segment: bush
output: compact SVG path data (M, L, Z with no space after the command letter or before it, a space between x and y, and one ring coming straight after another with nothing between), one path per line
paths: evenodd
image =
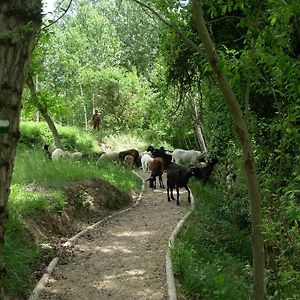
M178 240L172 250L175 272L176 276L178 276L184 293L194 298L205 299L240 299L251 298L251 272L250 263L252 259L251 254L250 232L248 227L242 229L233 221L236 219L231 216L233 209L227 207L229 203L228 199L221 193L206 185L201 184L194 179L192 185L193 193L196 200L196 208L191 217L187 225L180 234ZM238 207L233 208L238 212Z
M65 127L58 125L56 125L58 131L60 136L63 147L66 150L75 150L85 152L100 152L100 148L96 140L91 133L75 127ZM20 126L20 130L21 134L20 141L21 147L25 145L26 147L31 148L40 148L45 144L49 144L53 150L55 147L52 134L49 129L48 125L43 122L38 123L34 122L22 122Z

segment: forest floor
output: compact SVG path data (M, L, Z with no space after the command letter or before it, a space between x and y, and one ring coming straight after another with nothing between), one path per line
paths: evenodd
M166 190L158 188L153 191L146 185L141 200L136 206L103 222L78 239L69 259L59 260L47 284L40 295L39 299L89 300L98 299L124 300L145 299L168 299L165 266L165 257L168 240L177 223L186 213L190 208L185 191L181 190L181 206L177 207L174 200L171 204L167 200ZM150 175L138 170L139 175L146 179Z

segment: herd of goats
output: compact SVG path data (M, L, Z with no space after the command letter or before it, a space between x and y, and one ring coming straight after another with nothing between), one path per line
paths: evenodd
M180 205L179 198L179 188L185 188L188 193L188 202L191 202L190 190L188 186L189 179L193 176L204 182L204 183L208 181L215 165L218 163L218 159L196 150L189 150L177 149L172 152L165 150L164 147L156 148L149 146L146 152L140 152L135 149L131 149L119 152L113 152L103 153L98 160L97 163L103 161L119 161L125 164L138 167L142 167L143 171L152 173L147 180L150 188L155 189L156 187L156 176L159 180L160 188L165 188L162 177L163 173L166 172L167 182L167 193L168 201L175 200L173 193L173 189L176 189L177 195L177 205ZM51 153L48 145L45 145L43 149L48 157L55 161L67 156L73 159L81 159L84 155L80 152L70 153L57 148ZM189 165L190 169L188 169L182 165Z

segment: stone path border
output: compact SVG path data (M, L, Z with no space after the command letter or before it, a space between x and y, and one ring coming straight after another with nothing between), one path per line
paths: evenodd
M176 289L174 274L173 269L171 257L171 249L173 246L178 234L180 230L195 208L194 198L192 192L191 193L191 210L178 222L169 239L168 245L166 253L166 272L168 291L169 299L172 300L177 300L177 296Z
M137 199L133 205L127 208L112 214L97 222L92 225L88 226L82 230L62 245L66 247L73 245L71 244L77 241L76 240L90 230L102 223L117 215L125 212L133 208L138 205L141 200L145 187L145 180L135 172L133 171L134 174L142 180L142 190L139 195ZM29 300L38 300L38 296L45 286L47 282L59 260L59 257L55 257L50 263L47 268L45 273L39 281L28 299Z
M171 249L180 230L195 208L194 197L191 191L191 210L178 222L169 239L167 248L166 253L166 275L167 279L168 295L170 300L177 300L177 295L174 275L171 257ZM72 245L79 237L83 235L90 230L94 228L100 224L117 215L125 212L133 208L138 205L141 200L145 187L145 180L135 172L133 173L142 180L142 190L139 195L135 203L131 206L125 209L112 214L97 222L92 225L88 226L82 230L62 245L67 247ZM38 300L38 296L45 286L53 271L59 260L56 256L50 263L47 268L45 273L39 281L33 291L28 300Z

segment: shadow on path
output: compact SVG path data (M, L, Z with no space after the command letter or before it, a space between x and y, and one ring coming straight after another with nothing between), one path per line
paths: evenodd
M154 299L168 299L165 269L165 257L168 240L176 224L186 213L190 209L187 200L187 193L181 190L181 206L177 207L175 201L171 203L167 202L166 190L158 189L153 191L146 185L141 201L137 206L104 222L77 240L74 257L65 265L58 264L55 269L46 288L42 292L40 299L90 300L109 299L113 300ZM150 175L138 170L139 175L147 179Z

